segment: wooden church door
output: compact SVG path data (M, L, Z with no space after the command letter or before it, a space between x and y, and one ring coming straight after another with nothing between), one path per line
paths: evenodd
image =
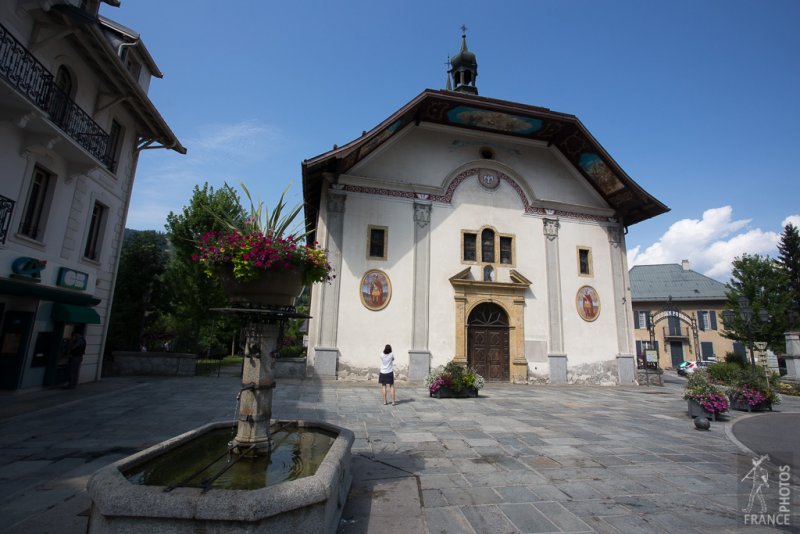
M470 314L468 321L468 338L467 355L468 365L472 367L488 381L509 381L509 363L510 359L508 317L504 310L495 304L484 303L477 306Z

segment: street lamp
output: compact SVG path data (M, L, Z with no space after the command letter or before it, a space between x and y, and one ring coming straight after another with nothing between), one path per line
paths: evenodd
M748 346L753 373L755 373L755 365L754 349L752 331L752 321L755 315L750 307L749 299L745 296L738 297L739 309L739 315L743 322L746 329ZM763 308L758 310L757 314L761 322L766 322L769 318L769 312ZM732 323L734 319L734 313L728 309L723 312L723 317L728 324Z

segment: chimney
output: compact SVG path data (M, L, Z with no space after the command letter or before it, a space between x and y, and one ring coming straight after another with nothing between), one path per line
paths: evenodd
M683 270L686 271L690 270L689 261L688 259L684 259L683 261L682 259L681 265Z

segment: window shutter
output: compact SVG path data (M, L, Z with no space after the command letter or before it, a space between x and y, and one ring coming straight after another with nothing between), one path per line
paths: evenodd
M642 342L638 340L636 342L636 352L638 356L639 356L643 355L644 351L642 349Z
M711 324L710 327L713 330L717 330L717 323L716 312L712 310L713 311L709 311L710 321Z
M641 312L635 311L634 314L634 328L637 329L641 328L639 320L639 313ZM637 351L638 349L638 344L639 342L637 340Z
M701 342L701 355L704 360L708 360L712 358L714 354L713 351L713 342Z
M706 330L706 327L704 317L704 311L700 310L697 315L698 321L698 328L702 331Z
M651 327L651 314L650 310L646 310L645 312L646 316L646 323L645 327L648 329L652 328Z

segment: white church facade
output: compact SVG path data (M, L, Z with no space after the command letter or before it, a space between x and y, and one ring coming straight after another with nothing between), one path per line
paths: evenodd
M336 276L333 282L313 288L310 312L308 374L324 378L376 375L383 345L393 345L399 375L421 381L433 367L455 360L473 367L488 380L511 382L630 384L635 382L635 349L625 239L626 227L669 210L636 184L612 159L576 117L544 108L481 97L476 88L477 64L463 37L461 52L451 60L453 89L426 90L361 138L302 163L307 228L329 254Z

